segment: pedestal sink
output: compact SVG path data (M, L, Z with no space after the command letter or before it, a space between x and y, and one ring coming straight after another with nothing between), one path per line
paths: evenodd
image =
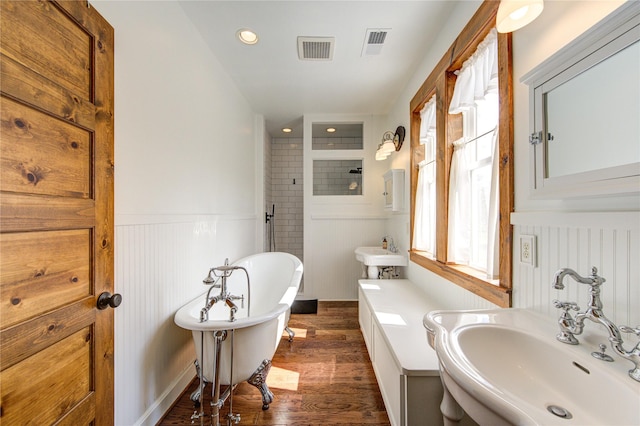
M363 263L367 270L367 277L370 279L378 279L379 267L394 266L407 266L407 258L404 256L379 247L359 247L355 249L355 255L357 260Z
M640 425L640 384L627 376L628 362L611 354L616 362L605 362L592 357L590 353L599 348L585 343L575 346L563 344L555 339L557 327L553 319L525 309L504 309L476 311L435 311L426 315L423 320L430 343L438 354L442 379L447 391L466 412L481 425Z

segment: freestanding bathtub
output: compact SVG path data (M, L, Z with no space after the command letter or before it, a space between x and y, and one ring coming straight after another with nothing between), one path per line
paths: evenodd
M300 260L291 254L280 252L268 252L252 255L241 259L230 265L244 268L247 274L241 269L234 270L226 279L226 289L229 294L245 298L233 300L238 309L234 316L235 320L230 322L230 308L223 302L213 304L208 312L207 319L201 323L202 309L205 305L206 292L180 308L175 314L174 321L178 326L192 331L196 352L198 373L204 382L215 383L216 367L215 360L216 342L220 343L219 367L217 371L219 384L232 385L245 381L257 387L262 393L263 409L267 409L274 398L266 385L266 376L271 366L271 362L289 318L290 308L297 294L303 271L303 266ZM211 298L221 291L214 287L211 292ZM201 393L205 383L201 383L199 389Z

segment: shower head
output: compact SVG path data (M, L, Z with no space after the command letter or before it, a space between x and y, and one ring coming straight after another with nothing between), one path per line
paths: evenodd
M208 285L213 284L215 280L213 276L213 268L209 270L208 276L204 279L203 278L203 283Z
M362 168L360 167L356 168L358 169L353 169L349 170L349 173L352 174L362 174Z

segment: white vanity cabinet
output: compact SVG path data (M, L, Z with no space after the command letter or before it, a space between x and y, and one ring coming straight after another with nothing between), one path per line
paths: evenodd
M385 198L384 204L386 210L395 211L393 212L401 211L404 201L404 169L391 169L384 174L384 192L383 194Z
M407 280L364 280L359 280L359 319L364 338L390 421L393 426L430 425L443 425L443 419L439 408L443 393L436 352L429 346L426 331L422 323L423 317L431 308L423 295L416 289L414 284Z

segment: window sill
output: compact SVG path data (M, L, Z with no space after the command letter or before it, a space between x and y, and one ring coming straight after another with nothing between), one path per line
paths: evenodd
M511 289L501 286L499 280L489 280L480 276L481 274L469 267L458 265L448 265L429 257L426 252L414 251L410 251L410 258L411 261L464 288L492 303L503 308L507 308L511 306Z

